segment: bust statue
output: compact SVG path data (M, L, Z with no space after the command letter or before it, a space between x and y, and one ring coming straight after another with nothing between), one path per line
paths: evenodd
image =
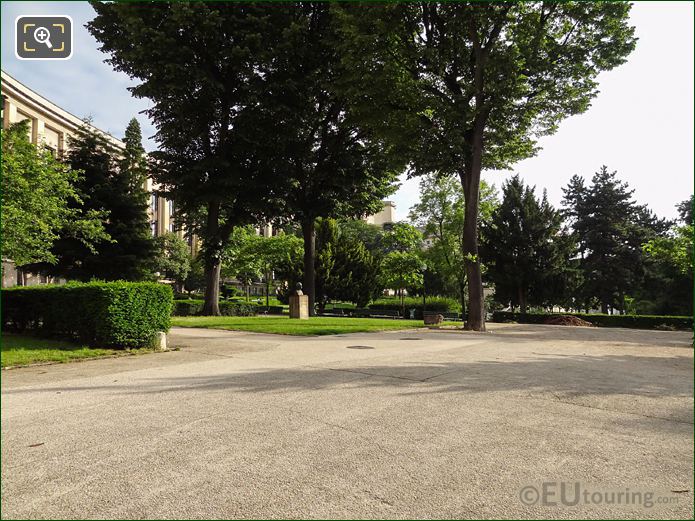
M302 287L303 287L301 282L298 282L296 285L296 289L295 294L298 295L303 295Z

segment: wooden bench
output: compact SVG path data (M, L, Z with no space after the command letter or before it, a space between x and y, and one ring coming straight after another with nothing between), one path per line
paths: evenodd
M401 318L400 312L397 310L368 309L357 309L353 312L353 316L372 318Z

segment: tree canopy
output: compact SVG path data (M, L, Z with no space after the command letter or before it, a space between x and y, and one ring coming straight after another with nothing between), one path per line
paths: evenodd
M0 232L2 236L2 259L12 259L18 267L38 263L54 265L59 260L53 248L55 241L62 236L69 236L88 251L93 252L95 243L110 239L102 224L103 213L84 204L84 196L76 187L83 177L83 173L58 160L49 150L32 144L29 139L28 121L23 121L2 130L2 215Z
M98 15L87 26L110 57L107 61L117 70L122 71L139 82L131 90L134 96L148 98L153 102L147 112L157 128L156 139L160 150L153 155L152 175L161 187L161 192L176 202L178 219L202 240L201 250L206 272L205 314L218 314L219 278L223 251L235 226L258 222L278 211L274 205L278 195L267 167L271 161L273 121L266 119L256 109L267 92L264 80L272 65L269 53L281 41L285 9L271 9L263 4L178 3L113 3L91 2Z
M484 330L484 309L477 236L480 175L482 168L503 168L535 153L537 137L554 132L562 119L586 110L597 93L597 74L622 64L635 45L634 29L628 25L629 4L624 2L542 2L496 3L460 2L452 3L422 3L372 4L355 9L347 5L341 6L343 56L352 78L345 86L357 102L360 118L410 161L412 175L434 172L459 177L466 199L464 247L470 297L467 328Z
M490 219L483 227L482 236L481 255L487 269L486 278L494 284L495 299L505 305L519 306L521 312L525 313L528 305L541 306L561 302L567 293L568 284L572 270L571 259L574 253L574 244L570 236L562 228L562 215L549 204L545 192L540 200L535 196L535 189L524 185L519 176L514 176L502 186L502 203L493 211Z

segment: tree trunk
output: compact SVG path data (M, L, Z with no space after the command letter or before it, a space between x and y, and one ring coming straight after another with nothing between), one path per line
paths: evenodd
M481 122L473 132L471 143L471 149L467 163L467 168L460 175L465 198L465 209L463 239L463 249L469 295L468 318L464 329L485 332L485 311L481 269L478 248L478 225L479 193L482 164L482 137L483 127Z
M221 264L222 242L220 238L219 213L220 206L219 202L208 202L208 207L205 240L203 247L205 278L205 294L202 315L209 316L219 316L219 287Z
M205 259L205 278L206 284L204 302L202 315L209 316L220 316L219 305L219 285L221 265L220 257L211 257Z
M602 301L601 304L601 312L604 314L608 314L608 305L607 303Z
M307 219L301 222L304 245L304 267L303 292L308 295L309 313L311 317L315 316L315 284L316 280L315 271L315 219Z
M521 314L526 314L527 310L526 298L524 290L521 286L518 286L518 295L520 310Z

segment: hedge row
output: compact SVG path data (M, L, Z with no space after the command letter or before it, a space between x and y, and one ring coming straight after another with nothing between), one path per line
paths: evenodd
M429 312L450 313L460 312L460 304L454 299L439 297L428 297L424 309ZM409 319L411 310L415 309L415 319L423 319L423 305L422 298L414 297L409 297L404 299L405 309L405 317ZM401 311L403 307L399 299L379 299L370 304L367 308L375 310L394 310Z
M29 331L48 337L73 339L97 347L112 347L131 348L149 346L158 332L169 330L173 296L170 286L154 283L114 282L92 282L2 289L2 318L3 328L20 332Z
M614 327L644 329L660 329L693 330L693 318L686 316L631 315L619 315L572 313L529 313L523 314L514 312L494 311L492 317L492 322L510 322L544 324L548 318L564 315L569 315L578 317L599 327Z
M221 315L230 316L251 316L256 315L259 311L259 306L249 303L241 302L219 301L219 307ZM201 315L203 308L204 300L175 300L172 316L190 316Z

